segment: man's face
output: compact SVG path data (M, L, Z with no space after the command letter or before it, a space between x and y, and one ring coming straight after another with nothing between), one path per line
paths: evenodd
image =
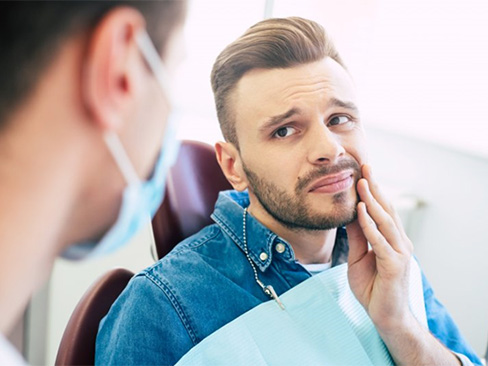
M365 138L355 102L354 87L348 74L339 64L329 57L320 61L287 69L259 69L250 71L239 81L232 99L236 118L236 130L239 143L242 169L246 176L250 195L252 212L260 211L270 216L281 224L291 229L326 230L347 224L355 219L357 198L355 186L360 174L360 167L365 161Z

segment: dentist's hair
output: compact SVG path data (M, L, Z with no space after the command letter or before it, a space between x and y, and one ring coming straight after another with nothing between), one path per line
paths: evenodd
M185 0L151 1L121 1L117 0L107 1L63 0L65 1L14 1L0 2L0 130L6 126L8 117L28 96L34 89L43 72L55 57L64 42L71 37L83 32L89 33L109 11L117 7L126 6L137 9L145 17L148 33L164 58L165 47L174 28L184 20L187 5Z
M288 68L321 60L327 57L332 58L345 68L343 63L333 43L322 26L313 21L297 17L275 18L262 21L249 28L243 35L224 49L217 58L212 69L211 80L219 122L224 138L239 148L235 125L235 120L232 105L232 94L238 82L248 71L259 68L265 69Z

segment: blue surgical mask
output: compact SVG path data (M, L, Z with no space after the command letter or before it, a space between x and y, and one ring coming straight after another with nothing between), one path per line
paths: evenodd
M98 257L111 253L128 243L143 227L150 226L151 221L163 199L167 174L170 168L174 163L178 154L179 142L176 138L176 130L177 124L173 113L168 118L161 150L150 179L146 181L140 180L116 133L112 131L106 132L104 139L115 161L126 181L127 185L123 193L122 201L117 220L99 241L89 241L72 245L60 255L66 259L77 260ZM146 60L167 99L171 102L166 72L157 52L146 31L137 36L137 43L142 54Z

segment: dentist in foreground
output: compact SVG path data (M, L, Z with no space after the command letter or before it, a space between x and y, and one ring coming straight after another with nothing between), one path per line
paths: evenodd
M181 37L186 8L186 1L138 2L86 2L0 2L1 58L0 113L0 364L24 364L22 358L5 339L23 312L31 296L49 276L55 258L60 255L77 260L99 256L112 252L129 241L155 213L161 202L164 190L165 176L177 153L168 87L168 79L180 58Z

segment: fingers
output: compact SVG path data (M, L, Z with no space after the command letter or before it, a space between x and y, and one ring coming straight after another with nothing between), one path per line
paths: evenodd
M368 182L369 188L371 193L375 199L382 207L393 219L398 228L402 234L404 233L403 226L399 217L396 211L393 206L382 192L373 176L371 166L367 164L362 166L362 175Z
M384 259L391 258L395 253L393 248L383 235L378 229L376 223L368 213L365 202L358 202L358 221L361 228L367 241L371 244L373 250L378 259Z
M370 191L368 183L365 179L361 179L358 183L358 192L362 201L366 207L368 215L372 220L379 233L398 251L402 248L398 248L398 244L401 238L401 237L396 224L389 213L380 205ZM367 223L367 221L363 221L363 223Z
M368 181L371 192L376 199L383 208L390 213L390 209L393 210L393 209L386 198L382 193L377 183L372 175L372 169L370 165L366 164L361 167L362 173L362 177Z
M349 266L361 260L368 252L368 241L364 235L362 230L358 221L357 220L346 226L346 228L349 244L349 253L348 258Z
M360 220L361 228L364 224L369 230L365 235L367 239L372 245L380 243L384 241L390 245L396 252L407 252L411 253L413 249L412 245L405 233L400 219L393 207L381 192L377 184L372 178L371 169L369 165L363 165L363 178L358 181L357 190L362 201L365 205L365 212L368 216L364 215L362 221ZM371 223L375 225L376 230L372 230L369 226ZM377 235L382 235L383 240L379 239ZM358 205L358 218L360 209ZM373 222L368 222L370 218ZM371 240L376 240L375 244Z

